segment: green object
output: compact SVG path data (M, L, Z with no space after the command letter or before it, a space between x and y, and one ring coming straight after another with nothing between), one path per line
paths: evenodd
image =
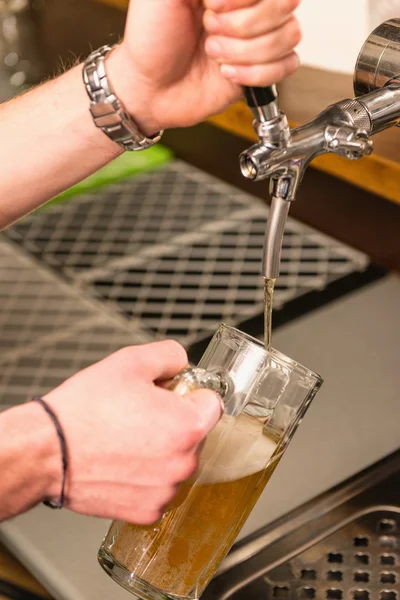
M148 171L169 162L173 157L173 152L161 145L157 145L142 152L126 152L100 170L64 192L56 197L38 210L42 210L56 203L64 202L77 195L88 192L123 179L133 175Z

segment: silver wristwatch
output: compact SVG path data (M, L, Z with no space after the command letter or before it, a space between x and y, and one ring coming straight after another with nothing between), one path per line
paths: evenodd
M90 109L95 125L99 128L112 140L125 150L135 151L147 149L155 144L161 139L162 131L151 137L147 137L141 132L131 116L126 111L114 92L107 77L105 66L105 59L114 47L108 46L103 46L89 55L83 66L83 80L91 102Z

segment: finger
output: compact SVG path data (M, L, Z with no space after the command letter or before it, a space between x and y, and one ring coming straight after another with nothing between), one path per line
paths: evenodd
M128 512L126 520L138 524L148 524L153 523L160 519L166 508L177 495L181 485L172 485L174 486L142 487L135 486L131 489L134 489L136 502L132 503L129 499L121 505L122 510L126 509Z
M295 71L299 65L299 59L296 53L292 52L290 55L278 61L271 63L247 66L241 65L225 64L221 65L221 73L228 79L235 83L246 86L263 87L277 83Z
M200 389L189 393L182 396L174 392L157 388L154 392L158 397L160 406L164 409L160 412L160 423L154 422L154 428L157 433L156 446L169 448L170 452L185 453L195 451L222 416L224 408L221 398L213 391L206 389Z
M194 409L193 421L188 425L184 440L188 448L196 448L205 438L208 434L215 426L221 418L224 411L224 405L219 395L210 390L200 389L185 395L184 399L191 404Z
M239 65L253 65L256 59L257 63L264 63L275 62L291 53L291 52L301 40L301 30L298 22L294 17L281 27L268 34L248 40L243 39L212 36L207 39L205 47L208 55L224 63L229 63Z
M301 0L204 0L204 8L217 12L229 12L235 10L246 8L268 1L270 3L275 3L275 5L282 5L280 10L285 10L285 5L287 12L293 12L298 6Z
M112 489L104 490L103 486L94 485L80 496L68 502L68 508L82 514L89 514L96 517L119 520L142 525L154 523L162 516L165 507L172 501L179 491L179 485L173 486L160 486L156 487L146 486L113 485Z
M165 340L131 348L131 354L132 368L145 379L153 381L171 379L188 365L188 360L186 351L179 343L173 340Z
M207 10L204 14L203 20L206 31L211 34L217 34L232 37L244 38L246 39L263 35L283 25L293 14L291 7L298 0L283 0L279 1L264 0L250 7L223 13L218 13Z
M126 482L133 482L137 485L144 486L148 486L163 485L168 486L180 484L190 478L197 471L198 465L198 457L197 453L193 451L184 453L172 452L173 448L164 447L164 457L157 456L152 458L144 455L142 458L135 456L135 460L130 461L126 466L125 475Z
M260 0L204 0L204 7L213 11L220 12L225 12L247 7L252 6L260 2Z

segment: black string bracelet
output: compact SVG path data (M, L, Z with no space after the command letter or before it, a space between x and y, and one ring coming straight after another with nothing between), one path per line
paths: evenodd
M53 411L43 399L39 397L35 397L30 400L39 403L51 419L56 429L60 444L62 459L62 483L61 492L58 502L46 501L43 503L49 507L55 509L59 509L63 508L65 500L65 490L68 465L68 459L66 442L63 430L57 417Z

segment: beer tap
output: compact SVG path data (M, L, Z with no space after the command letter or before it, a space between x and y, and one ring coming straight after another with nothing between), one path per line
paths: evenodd
M247 103L254 115L254 127L260 142L241 155L240 162L242 173L247 177L254 180L259 179L259 170L265 162L267 155L272 154L282 148L286 148L290 142L291 132L286 116L279 108L276 85L264 88L248 87L244 88L244 92ZM266 231L262 269L264 278L275 279L279 273L280 257L285 225L291 200L295 198L294 179L284 170L274 174L271 178L270 189L272 200Z
M262 276L274 279L279 275L281 251L285 224L291 202L296 198L297 191L306 169L315 157L328 153L333 153L353 161L372 154L373 148L371 136L400 122L400 17L383 23L367 39L357 59L354 76L355 98L342 100L328 107L308 123L290 130L286 116L279 110L277 88L245 88L246 100L254 115L254 125L259 141L240 155L240 169L246 178L256 181L269 178L272 201L267 225L263 259Z

